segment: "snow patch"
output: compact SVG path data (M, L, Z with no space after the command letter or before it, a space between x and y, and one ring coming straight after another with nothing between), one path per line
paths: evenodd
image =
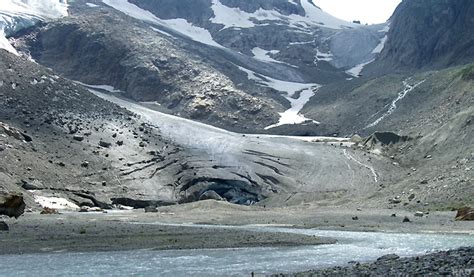
M77 81L74 82L76 83L86 87L93 89L98 89L107 91L113 93L120 93L123 91L115 89L113 86L107 85L93 85L87 84Z
M99 7L98 5L91 3L86 3L87 6L92 8Z
M79 206L64 198L56 197L48 197L44 196L34 195L35 202L39 204L41 207L45 208L49 208L59 210L70 210L75 211L79 210Z
M312 123L319 124L319 122L307 118L299 112L315 93L316 90L320 88L320 85L315 83L301 83L284 81L261 75L245 68L239 66L239 69L247 73L248 79L256 82L260 85L272 88L278 91L286 93L285 98L291 103L291 108L280 114L280 118L278 123L265 127L265 129L268 129L283 125L290 124ZM299 96L296 99L295 96Z
M379 44L374 48L372 52L373 54L377 54L381 53L383 49L388 38L387 34L386 36L385 36L381 39Z
M373 62L376 59L373 59L369 61L364 63L359 64L352 68L346 71L346 73L351 75L357 78L361 76L361 73L365 66Z
M252 49L252 53L256 59L267 62L282 63L284 63L279 61L278 61L269 56L269 54L276 54L280 52L279 50L267 50L257 47L256 47Z
M316 49L316 54L314 58L314 64L315 62L316 66L319 61L324 61L329 62L333 60L333 54L329 52L327 53L322 52L318 49Z
M184 19L179 18L177 19L162 20L150 12L139 7L131 3L126 0L102 0L103 3L134 18L156 24L171 29L176 32L186 36L190 38L191 40L219 48L225 48L214 41L209 31L203 28L195 26Z
M276 10L266 10L261 8L253 13L249 13L237 8L232 8L222 4L219 0L212 0L212 5L211 7L215 16L209 20L213 23L224 25L224 29L229 28L251 28L257 26L269 25L267 24L258 24L258 21L281 21L285 22L291 26L299 29L303 23L306 27L321 26L334 29L349 28L359 27L355 24L344 21L334 17L324 12L313 4L310 0L301 0L301 5L305 11L305 16L295 14L287 15L282 14ZM298 6L297 0L290 0L289 2Z

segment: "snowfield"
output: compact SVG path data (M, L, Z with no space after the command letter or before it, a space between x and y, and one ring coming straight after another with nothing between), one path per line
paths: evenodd
M103 3L129 16L134 18L152 23L170 29L175 32L183 35L188 37L194 41L220 48L225 48L213 40L212 36L209 31L203 28L195 26L184 19L179 18L177 19L163 20L157 17L149 11L142 9L134 4L130 3L126 0L102 0Z
M0 11L0 48L5 49L14 54L18 55L17 51L16 51L6 38L11 32L34 25L39 21L62 17L68 15L68 8L66 0L1 0Z

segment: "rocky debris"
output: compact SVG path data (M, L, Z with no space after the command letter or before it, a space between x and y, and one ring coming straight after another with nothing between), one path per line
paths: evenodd
M0 215L6 215L6 216L18 218L19 217L24 213L26 206L23 196L19 194L12 194L1 192L0 193Z
M53 214L59 214L59 211L55 209L47 207L43 207L42 211L39 213L44 215Z
M423 217L424 215L425 214L421 211L416 211L414 214L415 217Z
M474 209L470 207L465 207L458 209L455 219L459 221L473 221L474 219Z
M38 180L21 180L21 187L26 190L40 190L44 189L44 185Z
M106 148L108 148L112 146L112 143L101 140L99 142L99 146Z
M467 276L472 276L474 260L474 247L465 247L455 250L451 250L429 254L422 256L401 258L397 255L393 254L384 255L372 263L361 263L353 262L346 266L339 266L317 270L298 273L271 275L275 277L294 276L294 277L313 276Z
M393 260L396 260L400 258L401 257L395 254L388 254L383 256L382 256L378 258L377 257L377 262L385 262Z
M74 135L73 138L73 140L80 142L82 142L84 140L84 136L76 135Z
M378 147L383 147L405 142L411 139L407 136L401 136L395 133L391 132L374 132L373 134L365 138L360 144L361 147L368 149L374 149Z
M10 126L2 122L0 122L0 134L4 134L8 136L12 137L16 139L28 142L32 142L32 138L23 132L16 128Z
M145 213L157 213L158 211L156 206L148 206L144 208Z
M7 223L3 221L0 221L0 232L3 231L9 231L9 227Z
M125 206L132 207L135 209L144 209L147 207L153 206L155 207L166 206L175 205L176 203L177 202L173 202L161 200L140 200L128 198L112 198L111 200L113 205L121 205Z
M207 200L211 199L220 201L224 200L221 196L214 191L212 190L208 190L201 194L201 197L200 195L199 200Z

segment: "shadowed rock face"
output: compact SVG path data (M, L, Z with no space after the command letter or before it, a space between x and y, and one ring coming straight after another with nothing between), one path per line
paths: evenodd
M391 18L391 28L388 34L388 40L380 57L381 66L377 69L386 68L382 71L397 69L443 68L449 66L468 63L474 61L474 2L469 0L459 0L455 1L443 0L407 0L400 4Z
M24 213L26 205L25 203L22 195L14 194L9 194L0 192L0 215L6 215L6 216L18 218L19 217Z

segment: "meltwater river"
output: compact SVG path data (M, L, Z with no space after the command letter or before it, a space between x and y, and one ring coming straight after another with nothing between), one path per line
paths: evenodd
M250 226L243 227L231 227L258 231L299 233L336 238L338 243L333 245L271 248L212 249L184 250L167 250L163 251L143 250L112 252L64 253L27 254L23 255L8 255L0 256L0 276L249 276L253 272L258 275L263 274L300 271L346 264L350 261L372 261L385 254L395 253L401 256L411 256L424 254L432 251L452 249L464 246L474 246L474 235L416 234L407 234L372 232L354 232ZM202 225L193 226L207 227Z

